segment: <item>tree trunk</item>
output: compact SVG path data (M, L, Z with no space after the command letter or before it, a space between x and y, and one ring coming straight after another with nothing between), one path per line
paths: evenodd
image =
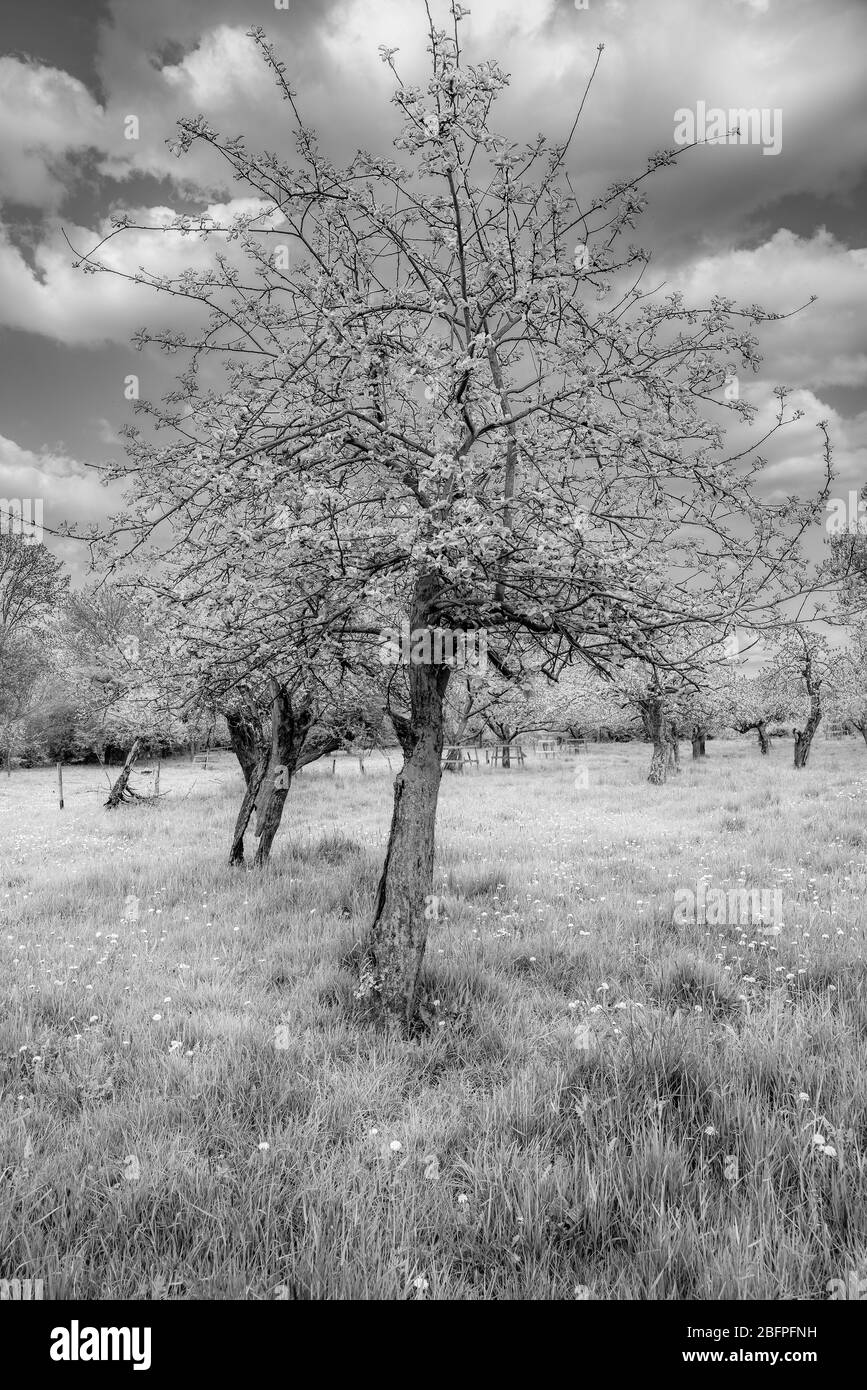
M245 771L246 789L236 821L228 862L230 866L244 865L244 837L254 810L257 814L257 834L261 834L269 815L273 827L266 848L260 843L255 863L260 864L267 860L273 840L279 827L288 790L289 770L293 773L323 756L340 748L343 741L339 733L324 733L315 738L308 738L306 730L301 750L293 764L285 761L287 786L278 807L271 795L277 774L273 758L273 728L272 724L272 748L268 748L259 737L257 743L258 751L251 775ZM240 748L234 747L235 753L244 769ZM352 735L348 726L344 731L346 738Z
M129 779L140 748L140 741L136 739L127 757L120 775L110 789L109 797L104 804L108 809L114 809L124 800Z
M302 699L297 709L293 708L291 697L286 689L274 682L274 697L272 705L272 742L270 759L256 799L257 820L256 831L259 842L254 862L259 867L267 863L272 845L279 826L292 778L298 766L303 746L314 717L314 709L309 698Z
M770 739L767 733L766 724L761 721L756 727L761 754L766 756L770 751Z
M428 926L428 909L433 877L436 809L440 783L443 740L443 701L451 672L449 666L411 664L408 671L411 713L409 718L393 714L392 719L404 752L404 764L395 780L393 814L384 864L378 887L373 921L365 942L359 996L370 995L379 1015L389 1028L406 1032L414 1021ZM433 615L430 610L434 580L421 580L417 588L411 621L411 628L430 626Z
M810 714L803 730L795 729L794 756L794 767L800 769L806 766L814 736L822 717L819 691L814 691L811 696Z
M509 730L508 725L504 729L504 734L502 752L502 766L504 770L508 768L510 769L511 763L510 751Z
M679 734L673 723L669 727L669 772L681 773L679 753Z
M859 726L863 739L867 745L867 722Z
M249 711L235 710L225 714L232 748L240 764L247 787L257 769L264 746L261 725L258 719Z
M642 716L646 732L653 743L654 748L648 780L652 785L661 785L666 782L669 770L674 763L674 756L671 733L668 719L661 699L648 699L642 708Z
M236 821L228 864L232 866L244 865L244 836L270 763L270 752L265 750L261 753L256 769L248 781L243 800Z
M705 742L706 740L706 730L700 726L694 726L691 733L692 753L693 760L697 760L706 756Z

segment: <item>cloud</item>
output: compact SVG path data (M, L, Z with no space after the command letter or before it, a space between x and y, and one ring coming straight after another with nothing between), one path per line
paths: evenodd
M859 386L867 384L867 354L863 327L867 319L867 249L849 249L823 228L807 239L782 228L761 246L751 250L736 250L705 256L671 276L671 286L684 292L687 304L707 305L714 294L730 296L742 304L756 303L769 310L789 312L804 304L813 293L819 300L784 322L760 325L758 333L764 358L760 376L778 383L817 388L824 386Z
M101 148L105 142L104 112L82 83L63 71L4 55L0 61L0 194L4 202L14 202L51 211L61 206L71 174L70 156L92 147Z
M47 222L45 237L32 250L32 266L0 226L0 323L71 345L95 346L106 341L128 343L134 331L146 323L152 327L178 328L189 325L196 311L188 302L111 274L88 274L74 267L74 257L57 221ZM131 228L123 231L99 251L99 258L112 269L133 277L142 268L164 275L174 275L187 268L200 269L212 264L216 237L206 244L196 236ZM65 228L70 244L80 253L88 252L112 229L107 218L94 229L71 225ZM262 206L258 199L244 198L209 205L206 212L219 223ZM162 206L129 210L133 220L148 227L167 228L176 215L175 209Z
M768 439L764 438L774 427L779 411L779 402L769 382L750 380L741 383L741 397L757 408L755 420L749 426L740 421L728 426L725 453L731 456L747 450L761 455L768 463L761 475L763 494L777 500L793 494L806 498L817 493L824 483L825 467L822 436L818 427L819 421L826 421L833 452L834 475L833 495L845 497L850 488L860 488L867 476L867 410L849 418L833 408L814 391L804 389L792 391L787 397L785 419L790 420L796 410L803 412L801 418L783 426Z
M122 498L120 486L102 487L97 469L66 454L61 447L37 452L21 447L13 440L0 435L0 497L7 499L29 499L43 501L45 534L44 541L50 550L64 560L79 579L85 575L89 562L89 551L85 543L51 535L63 521L84 529L95 523L100 523L112 512L120 509Z

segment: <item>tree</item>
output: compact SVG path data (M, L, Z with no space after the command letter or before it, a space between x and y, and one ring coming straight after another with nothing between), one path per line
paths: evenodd
M850 644L845 651L834 652L834 660L826 687L826 698L831 719L859 731L867 745L867 627L862 621L852 629Z
M148 618L159 639L149 645L150 680L159 678L174 708L185 711L208 711L212 720L222 716L244 777L245 788L229 851L229 865L244 864L244 837L252 820L258 840L254 866L267 864L295 773L305 766L360 739L374 745L379 740L384 704L371 661L359 671L344 669L326 651L306 653L292 642L293 629L283 627L281 615L268 611L264 629L256 605L262 597L252 584L245 586L233 604L230 597L216 607L210 594L192 596L169 562L164 575L141 584L150 596Z
M823 695L829 677L832 655L826 637L813 631L804 623L793 623L784 632L773 655L768 678L772 688L777 686L783 693L782 697L804 720L803 729L795 729L794 766L802 770L807 764L813 739L823 716Z
M29 635L15 636L6 640L0 669L0 727L2 731L3 755L7 777L11 772L11 762L16 736L44 693L49 673L49 657L43 642Z
M307 661L352 664L368 657L396 603L412 633L477 630L487 634L491 662L507 682L578 659L603 674L630 657L667 666L671 634L700 622L724 627L780 583L815 504L762 502L755 487L763 463L724 458L722 428L703 419L699 407L722 391L732 359L750 368L759 361L750 325L775 316L716 297L709 306L688 310L677 295L655 304L636 288L646 254L617 246L643 206L640 181L676 153L655 154L645 172L579 208L565 168L572 135L552 147L541 136L520 150L492 130L489 111L508 80L495 62L466 65L459 42L460 7L454 4L452 34L430 24L430 78L424 92L400 82L394 99L403 122L395 143L408 167L362 152L344 170L333 167L301 120L283 65L259 29L250 32L296 122L297 168L216 133L203 116L179 122L178 154L201 142L218 155L261 206L225 225L186 216L153 234L228 238L213 267L175 277L138 270L128 276L203 309L199 328L138 335L170 352L186 351L188 364L166 406L138 403L171 444L128 430L130 501L121 529L161 551L179 602L198 602L215 632L253 604L257 671L277 637ZM424 657L424 645L388 709L404 755L372 924L366 935L359 992L390 1025L405 1029L413 1024L427 933L449 665ZM81 258L88 271L108 271L95 250ZM173 539L163 544L158 528L171 520ZM121 215L112 237L132 224ZM223 368L219 389L207 374Z
M679 744L681 731L690 728L694 759L704 755L704 740L713 715L708 688L723 658L720 643L708 646L703 629L699 627L691 636L685 631L674 640L668 653L669 665L645 661L627 663L616 675L613 684L621 703L640 717L646 739L654 745L648 780L652 785L664 785L670 773L680 771Z
M768 755L771 748L769 726L789 716L791 706L789 696L784 694L779 687L779 683L771 680L767 670L755 676L749 676L734 670L720 692L722 720L737 732L742 734L755 730L761 755Z
M137 740L143 749L182 745L185 734L184 719L168 685L162 679L158 660L153 659L158 648L158 635L148 624L140 594L130 588L101 581L77 591L65 602L60 629L64 690L77 708L81 736L102 763L108 748L128 750Z
M41 543L31 544L29 539L0 532L0 670L3 666L7 647L15 638L35 633L63 599L69 586L69 578L63 574L62 564Z

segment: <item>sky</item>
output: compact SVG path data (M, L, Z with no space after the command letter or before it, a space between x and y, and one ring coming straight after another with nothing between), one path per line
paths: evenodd
M165 304L150 289L74 269L74 249L91 249L119 210L151 223L185 212L232 213L239 191L204 154L177 160L167 147L177 118L202 113L219 132L245 135L250 146L293 153L285 107L246 33L261 24L284 60L300 111L338 164L359 147L389 154L398 119L390 100L394 79L379 57L380 44L400 50L394 59L406 81L423 77L426 14L421 0L3 0L0 113L0 498L43 498L45 524L102 522L121 502L101 481L100 466L124 453L117 430L133 418L123 380L138 374L142 396L160 397L170 383L165 357L130 345L135 328L166 323ZM702 306L716 293L785 313L817 300L785 322L761 327L762 368L739 382L741 396L759 409L752 431L758 439L775 411L774 387L785 384L805 416L767 449L770 485L782 495L814 491L823 475L817 420L828 420L835 452L835 497L867 483L867 108L862 57L867 48L866 0L586 0L469 0L461 40L471 61L496 58L512 79L493 124L521 143L542 131L554 141L567 135L601 43L605 48L567 164L578 193L601 192L615 179L640 173L652 151L673 147L683 111L764 109L774 140L707 144L691 150L646 183L650 207L631 238L653 256L645 281ZM125 268L177 269L196 258L191 243L130 233L115 254ZM79 584L87 577L87 547L48 535ZM435 17L446 22L444 0L429 0Z

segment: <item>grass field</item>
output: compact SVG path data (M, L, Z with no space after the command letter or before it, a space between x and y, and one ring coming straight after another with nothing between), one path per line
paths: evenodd
M817 741L808 770L796 774L788 740L761 759L752 741L709 744L709 757L659 790L646 785L646 747L591 748L585 789L567 761L443 778L435 893L445 901L428 939L424 1034L411 1043L387 1039L368 1025L354 996L353 946L369 917L390 817L390 772L384 764L309 767L293 789L270 869L261 876L224 867L242 779L228 756L212 772L165 764L160 806L103 811L105 782L98 769L66 769L66 810L57 809L54 771L16 772L0 781L0 1277L43 1278L46 1298L826 1299L828 1282L867 1272L867 1001L864 952L867 753L859 740ZM779 935L736 924L673 923L674 894L704 876L716 887L782 888L786 907Z

